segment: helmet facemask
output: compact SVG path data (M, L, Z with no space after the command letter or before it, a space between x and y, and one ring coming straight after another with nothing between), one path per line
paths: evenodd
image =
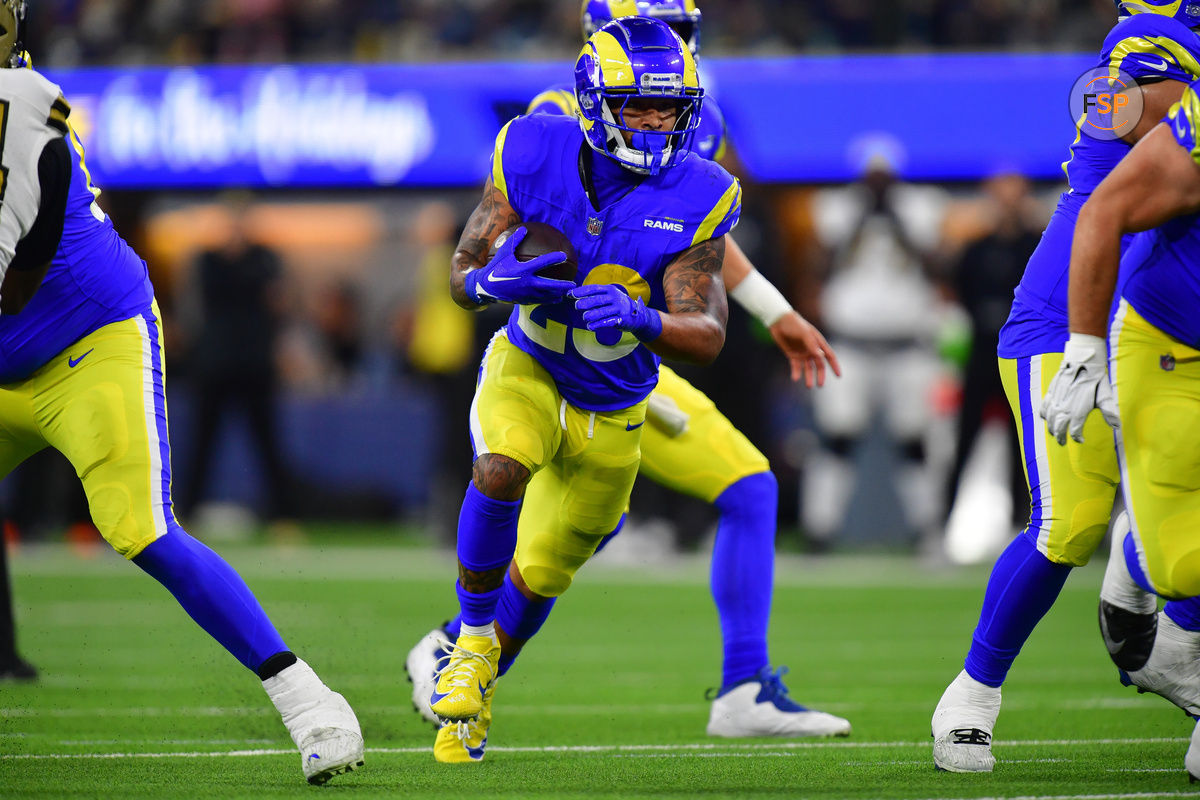
M605 130L605 154L617 161L623 166L637 173L655 175L676 162L680 154L689 149L699 120L699 109L703 94L702 90L693 98L672 98L632 92L621 93L591 90L580 97L581 108L589 101L599 112L599 123ZM668 130L656 130L634 127L626 123L625 114L631 103L643 100L668 99L673 103L675 114L674 125ZM624 132L630 133L630 143L626 143Z

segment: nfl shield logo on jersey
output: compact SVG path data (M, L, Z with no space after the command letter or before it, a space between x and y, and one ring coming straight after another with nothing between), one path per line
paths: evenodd
M1176 364L1176 360L1172 354L1164 354L1160 356L1160 368L1165 371L1174 371Z
M599 236L601 232L604 221L596 217L589 217L587 221L587 227L586 225L587 233L591 236Z

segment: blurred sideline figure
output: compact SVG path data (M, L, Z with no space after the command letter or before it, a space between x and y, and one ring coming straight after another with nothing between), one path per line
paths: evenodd
M459 233L454 208L442 202L432 202L422 207L413 221L412 229L419 245L424 248L418 267L417 286L409 336L404 344L408 364L433 393L439 412L439 428L433 453L430 510L427 524L434 529L439 541L453 546L462 487L471 477L469 467L471 457L469 437L462 436L461 420L468 418L477 369L475 356L487 342L477 342L477 328L487 327L475 314L464 314L446 290L446 265L451 259ZM504 320L485 310L486 318L499 327Z
M710 736L818 736L849 733L850 723L832 715L811 711L791 700L782 679L785 668L773 671L769 658L767 636L773 581L778 486L766 458L703 394L663 364L649 402L638 473L672 489L716 505L721 516L712 558L711 586L722 629L724 654L721 687L714 694L707 731ZM793 381L804 376L809 386L824 384L826 360L835 373L839 363L819 332L793 310L779 292L757 271L727 233L721 273L731 296L764 324L791 364ZM696 54L700 35L700 13L690 0L642 0L638 3L594 0L582 4L584 38L615 18L637 16L665 21ZM443 628L434 629L413 649L406 664L414 687L414 705L428 720L436 721L426 702L437 652L458 635L462 617L457 617ZM711 97L705 97L691 152L705 159L718 159L725 151L724 123ZM549 89L533 99L528 113L577 116L579 108L574 85Z
M182 302L193 309L197 327L191 338L192 383L195 395L194 441L188 481L183 496L180 513L188 520L203 498L222 421L239 411L243 414L259 458L267 494L263 517L272 521L290 517L289 482L277 430L277 391L279 383L275 360L275 344L280 325L279 282L282 274L279 258L273 250L250 239L247 224L250 196L230 193L225 199L229 207L231 223L225 242L198 255L191 278L193 289Z
M0 443L0 478L34 452L51 446L68 457L82 481L94 522L114 549L164 585L193 619L259 679L301 753L303 775L314 784L362 764L363 746L357 719L342 696L327 688L309 666L290 652L248 587L221 557L183 531L174 517L170 493L171 472L159 313L145 263L117 233L96 200L100 191L91 184L80 142L67 123L70 109L59 89L30 68L20 47L18 23L25 13L23 0L1 0L0 13L0 93L6 106L3 163L5 175L4 213L0 215Z
M1092 415L1062 448L1036 417L1048 384L1060 367L1104 374L1105 341L1068 337L1067 280L1077 219L1092 192L1179 98L1200 67L1200 41L1194 31L1200 17L1189 12L1196 5L1143 0L1119 4L1119 20L1103 42L1096 68L1122 72L1138 81L1144 105L1142 115L1123 139L1096 138L1081 117L1065 168L1069 183L1016 289L1010 313L1000 333L997 353L1001 377L1019 432L1031 501L1031 520L997 559L988 581L979 618L962 670L946 688L932 716L933 759L937 768L957 772L993 771L992 737L1007 673L1036 625L1052 607L1073 567L1085 565L1101 542L1109 525L1119 474L1112 434L1101 415ZM1200 711L1200 678L1194 673L1198 651L1178 638L1154 635L1156 605L1153 597L1112 577L1117 556L1110 564L1101 593L1101 627L1114 660L1139 687L1166 692L1159 680L1185 679L1188 700L1170 697L1193 715ZM1200 612L1158 616L1159 626L1178 633L1183 625L1200 631ZM1114 546L1118 551L1131 527L1127 513L1112 519ZM1183 674L1163 667L1164 651L1167 659L1182 656Z
M970 320L970 346L962 377L962 401L958 417L954 460L946 482L946 505L950 519L957 523L956 508L964 469L982 430L994 417L1003 428L1003 437L1008 455L1009 514L988 529L1004 537L1000 542L1001 548L1011 535L1011 525L1022 524L1027 520L1026 493L1019 446L995 358L1000 330L1009 314L1013 292L1040 237L1043 220L1025 177L1008 171L989 178L983 186L988 231L970 243L955 260L947 281ZM963 519L965 535L979 538L983 531L971 528L971 519ZM996 545L990 542L974 542L981 549ZM952 546L952 531L947 527L947 547ZM975 509L975 513L987 513L987 509Z
M821 298L822 321L839 355L845 376L811 398L821 447L804 468L803 523L813 550L824 552L842 527L855 486L854 456L880 410L900 458L896 486L910 532L921 544L940 539L940 494L927 464L925 439L932 417L930 393L940 367L934 344L937 328L938 298L928 274L928 260L938 242L946 195L941 189L897 183L894 164L881 146L869 155L861 181L844 188L822 190L814 197L817 236L830 255L830 271Z

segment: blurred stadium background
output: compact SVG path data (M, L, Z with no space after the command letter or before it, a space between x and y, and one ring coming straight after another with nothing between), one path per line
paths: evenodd
M477 357L498 318L458 312L445 293L447 265L458 227L474 203L496 130L543 87L567 81L579 43L579 3L487 0L39 0L31 4L26 41L36 65L64 88L105 210L148 263L165 316L177 503L198 534L214 538L265 522L292 532L313 520L409 527L448 545L471 458L464 425ZM1001 543L1012 531L1004 439L1012 420L993 390L970 387L971 347L995 371L988 331L1002 319L1024 259L1011 229L1036 237L1062 187L1060 166L1072 134L1066 91L1114 20L1111 0L847 0L835 3L710 0L702 3L704 79L725 112L732 148L728 162L748 187L738 239L754 261L808 318L853 346L916 347L929 357L928 379L912 392L921 423L899 437L883 413L872 413L847 455L858 474L848 489L805 485L834 438L821 430L810 392L794 385L765 331L739 309L732 312L726 350L713 369L684 371L771 459L781 482L780 544L795 550L877 549L938 554L952 498L959 419L985 420L959 496ZM905 253L877 275L879 292L920 282L920 328L855 333L855 304L832 313L829 286L846 264L863 212L850 202L872 164L895 173L891 196ZM65 459L43 452L0 487L11 539L89 539L82 495ZM709 509L643 483L635 490L633 535L663 551L700 547L715 521ZM806 498L849 490L845 514L817 521L805 513ZM894 477L918 462L928 507L905 508L909 487ZM982 559L993 544L954 554L959 560ZM240 380L269 362L274 379ZM228 302L236 292L260 301Z

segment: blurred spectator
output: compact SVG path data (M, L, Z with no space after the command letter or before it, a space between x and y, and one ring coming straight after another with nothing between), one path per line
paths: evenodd
M175 0L44 0L31 6L26 41L49 67L97 64L298 61L404 61L492 57L571 59L578 51L578 3L555 0L290 0L198 0L184 4ZM751 52L846 51L893 49L1093 48L1116 19L1110 0L1045 0L1034 4L1009 0L848 0L814 5L783 0L699 0L706 21L705 52L716 55Z
M319 348L322 352L326 380L337 386L346 386L351 384L358 373L364 349L363 342L361 303L357 284L345 280L323 286L319 292L313 313Z
M927 462L925 440L932 417L930 395L940 365L933 345L938 315L937 295L927 273L929 258L938 240L946 196L941 189L898 183L891 164L880 151L870 155L862 180L845 188L823 190L815 196L814 220L819 238L830 254L831 271L821 296L822 327L840 358L843 375L812 395L820 445L804 469L803 520L812 548L824 551L843 526L856 481L856 462L860 443L870 434L876 415L881 413L900 460L895 482L913 540L940 539L938 489Z
M483 348L477 337L489 337L506 320L507 307L471 314L454 303L449 294L449 264L460 234L454 209L446 203L432 202L422 207L413 218L412 236L423 250L417 267L418 281L413 309L397 315L397 342L414 374L434 396L438 412L438 434L431 454L433 475L428 522L442 543L452 545L456 537L458 511L468 482L473 455L468 437L463 433L474 395L475 377Z
M984 186L988 231L966 247L958 259L948 280L970 320L971 344L963 375L961 408L958 420L955 455L947 484L947 509L953 506L964 466L987 415L999 419L1007 431L1011 456L1010 477L1014 523L1028 514L1028 505L1021 501L1026 492L1018 445L996 361L996 354L999 332L1009 314L1014 289L1019 282L1027 261L1037 245L1046 220L1038 202L1032 197L1028 180L1019 174L1007 173L991 177Z
M248 239L247 223L248 197L239 195L227 197L232 217L227 239L219 247L201 253L194 267L192 299L197 303L198 326L191 339L191 372L196 405L193 456L188 482L181 506L186 516L202 501L221 422L239 408L245 418L260 460L268 496L264 511L268 520L290 517L287 477L276 429L278 379L274 357L274 347L280 319L279 282L282 273L278 256L271 250Z

